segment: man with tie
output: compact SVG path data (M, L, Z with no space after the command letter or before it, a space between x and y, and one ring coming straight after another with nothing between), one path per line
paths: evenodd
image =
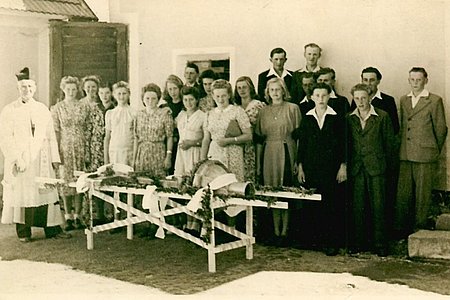
M265 91L267 82L271 79L277 77L283 79L288 89L289 93L291 93L292 81L292 72L284 68L284 66L287 60L287 55L285 50L281 48L274 48L270 53L270 62L272 63L272 67L270 69L263 72L259 74L258 79L258 94L261 100L265 102Z
M400 166L397 199L395 206L394 231L398 239L405 238L412 232L416 230L426 228L427 224L433 184L433 174L447 135L447 129L442 97L429 92L425 87L428 81L426 69L419 67L413 67L409 72L409 83L411 87L411 92L400 99Z
M1 222L6 224L15 223L17 236L21 242L31 242L31 226L43 227L46 238L69 238L70 236L62 231L60 226L63 222L61 211L58 202L58 194L56 188L44 187L44 183L36 180L38 178L55 178L54 168L58 167L60 160L56 138L51 115L47 107L33 98L36 88L36 83L29 79L29 68L24 68L17 76L20 97L4 107L0 114L0 148L4 155L3 199L4 203Z
M303 117L306 113L315 107L314 101L312 99L312 93L315 82L314 73L305 73L302 77L302 88L305 93L305 97L300 101L299 106Z
M198 88L199 90L200 86L198 82L199 72L199 68L195 63L189 62L186 65L184 73L184 77L186 81L184 86L193 87Z

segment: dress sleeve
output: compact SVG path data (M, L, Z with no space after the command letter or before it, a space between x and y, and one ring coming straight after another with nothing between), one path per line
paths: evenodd
M166 137L171 137L173 136L174 128L174 121L170 112L171 111L166 111L168 112L163 112L163 121L165 132Z
M105 130L107 131L111 131L111 110L108 110L105 115Z
M53 125L55 132L60 132L61 130L60 120L59 117L57 107L57 103L50 108L51 115L53 120Z
M240 107L236 107L236 119L238 123L241 130L250 129L251 129L251 126L249 118L244 110Z

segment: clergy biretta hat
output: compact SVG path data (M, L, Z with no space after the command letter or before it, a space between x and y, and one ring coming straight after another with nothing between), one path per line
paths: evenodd
M29 73L29 69L30 68L26 67L24 68L17 74L16 75L18 81L25 80L31 79L30 78Z

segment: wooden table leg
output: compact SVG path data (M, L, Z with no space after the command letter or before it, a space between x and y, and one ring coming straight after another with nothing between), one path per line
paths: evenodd
M215 237L214 218L214 209L212 209L212 214L211 221L212 231L210 235L210 242L208 246L208 271L212 273L215 273L216 271L216 267L215 248Z
M132 214L131 213L130 208L133 207L133 195L132 193L128 193L127 196L127 218L128 222L127 229L127 239L132 240L133 238L133 225L131 221Z
M246 252L246 258L249 259L253 259L253 245L251 239L252 236L253 238L253 207L251 206L247 206L246 209L246 233L250 238L247 239Z

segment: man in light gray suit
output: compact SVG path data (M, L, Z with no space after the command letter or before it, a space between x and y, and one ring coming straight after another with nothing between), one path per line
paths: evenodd
M400 98L400 134L401 138L400 153L400 167L397 198L395 210L394 230L398 238L404 238L413 231L426 228L431 200L431 195L434 171L447 134L444 108L442 98L429 92L425 87L428 81L426 69L419 67L414 67L409 72L409 83L411 87L411 93Z

